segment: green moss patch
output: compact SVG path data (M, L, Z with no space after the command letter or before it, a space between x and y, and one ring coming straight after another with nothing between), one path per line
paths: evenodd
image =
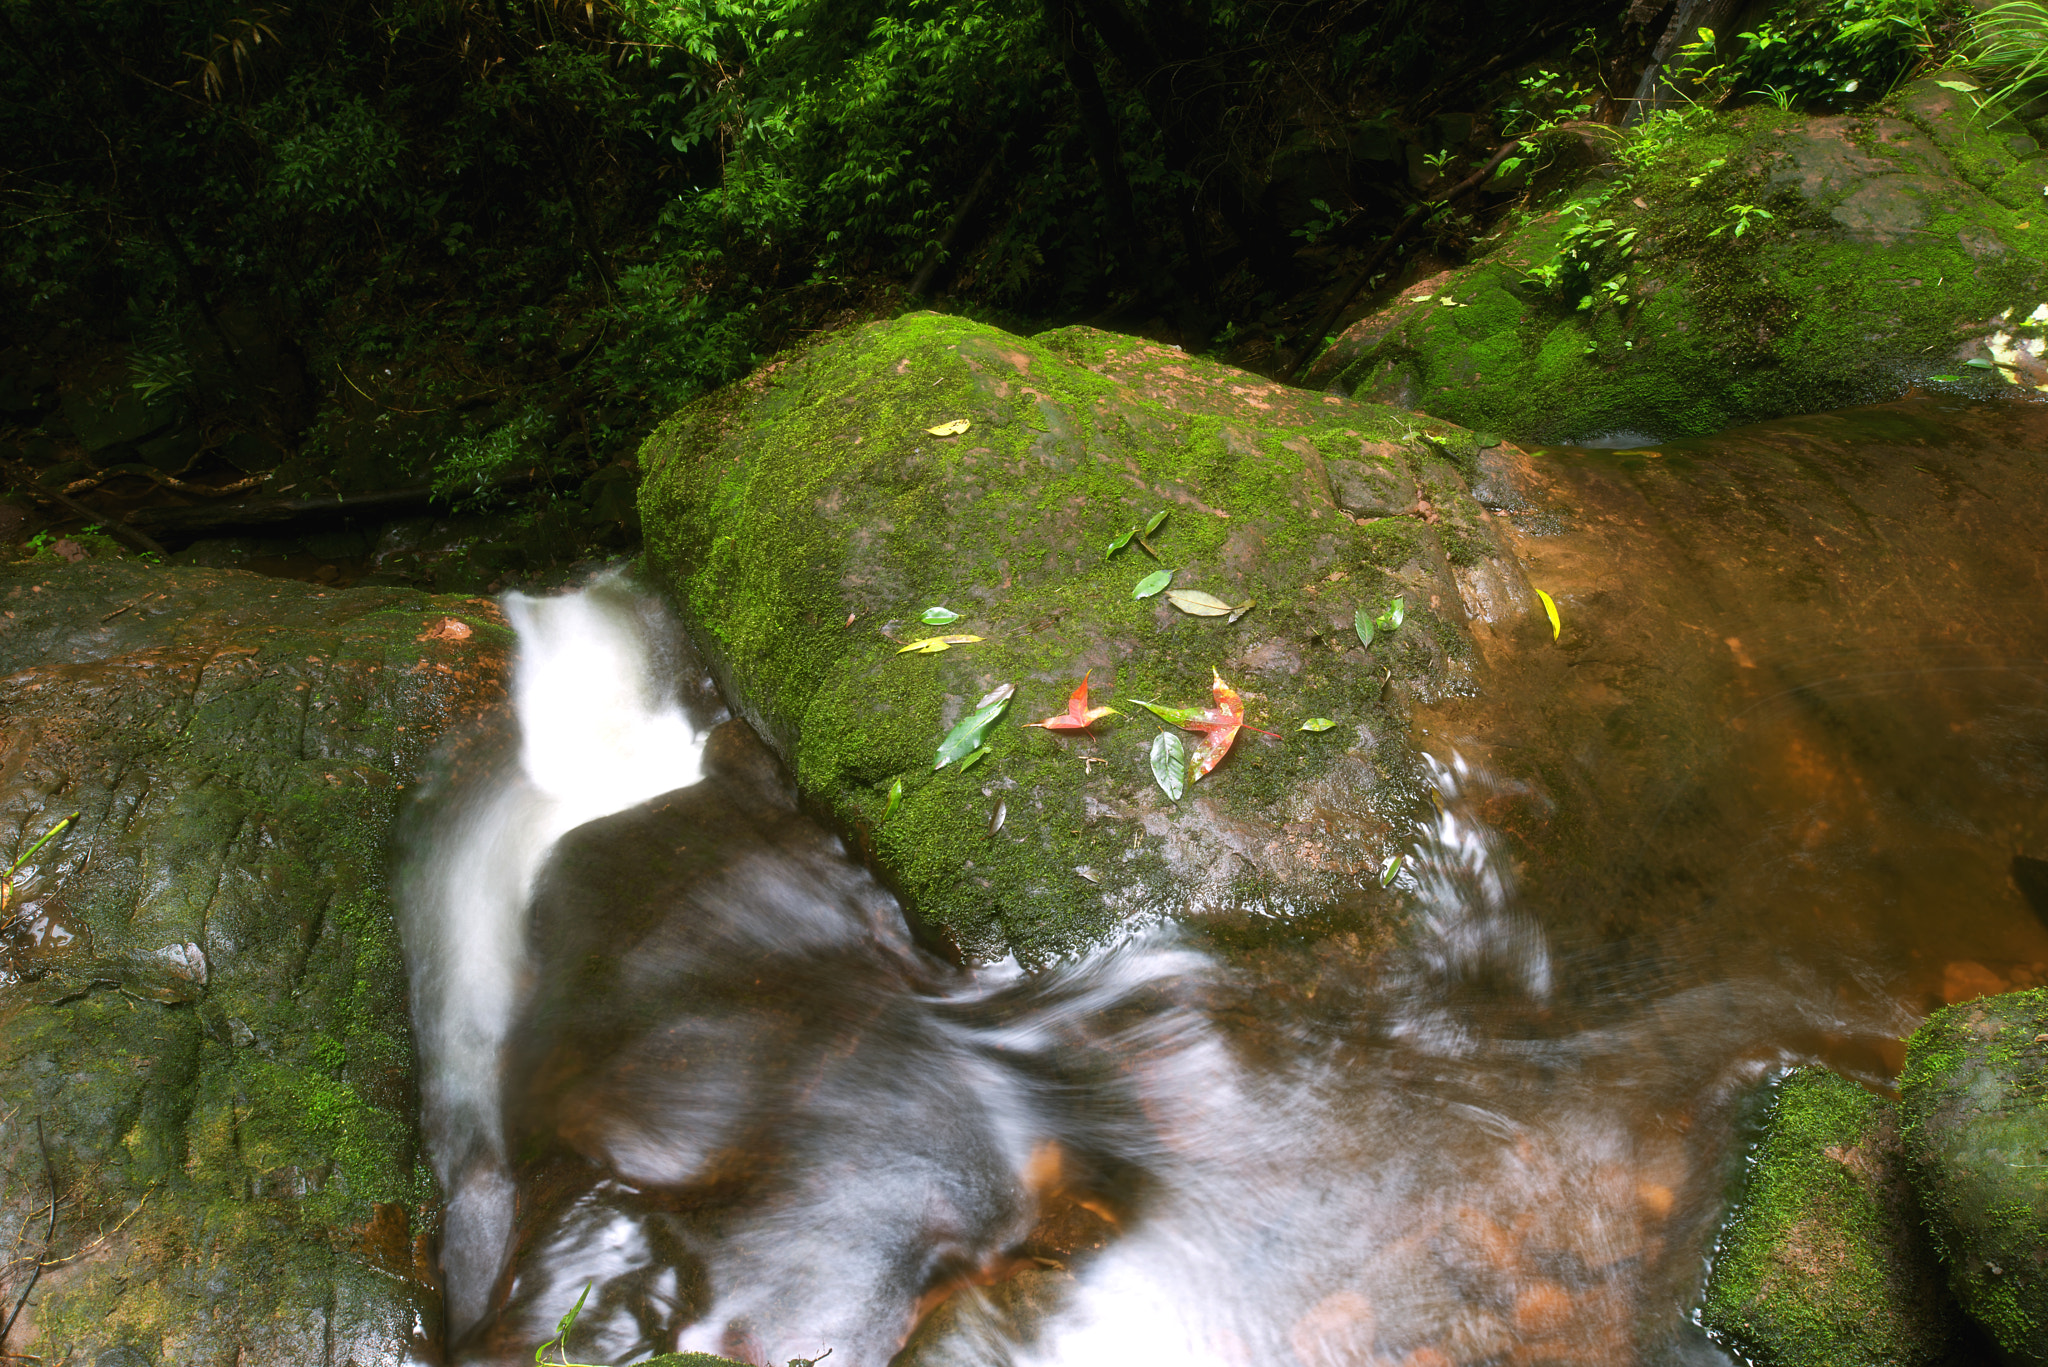
M1963 1002L1934 1014L1910 1040L1901 1088L1905 1135L1915 1162L1915 1177L1956 1298L2016 1362L2048 1362L2048 988Z
M1890 1104L1824 1069L1806 1068L1791 1074L1781 1086L1744 1195L1715 1253L1703 1321L1766 1367L1909 1367L1946 1361L1955 1332L1955 1313L1923 1231Z
M1415 509L1362 518L1342 509L1331 469L1376 488L1416 488L1425 476L1462 490L1481 444L1472 434L1396 410L1292 389L1145 342L1075 327L1028 340L959 319L924 314L837 334L676 415L644 447L641 509L649 553L735 705L786 758L806 796L861 843L921 917L973 953L1043 961L1108 939L1142 918L1252 907L1289 914L1369 885L1417 788L1401 701L1456 685L1471 665L1456 577L1435 523ZM1250 720L1281 739L1242 734L1225 763L1174 805L1154 785L1145 756L1159 728L1133 698L1186 707L1208 702L1213 668L1244 693ZM1018 690L977 767L932 771L938 741L981 696L1005 681ZM1131 596L1138 579L1165 566L1176 586L1255 606L1234 625ZM1024 728L1058 712L1086 673L1096 702L1122 709L1091 737ZM1405 595L1409 625L1363 650L1352 628L1353 613ZM1459 505L1459 560L1499 557L1482 509ZM1163 509L1156 564L1135 544L1109 557L1111 541ZM903 643L944 632L985 638L935 655L898 655ZM940 629L918 619L935 604L962 615ZM1340 723L1318 737L1295 729L1313 715ZM925 429L964 417L966 434L936 438ZM901 781L902 803L885 821L890 788Z
M1700 112L1636 155L1635 170L1582 184L1565 204L1533 218L1481 260L1453 274L1426 299L1404 299L1353 327L1311 373L1350 394L1399 402L1458 422L1551 442L1626 430L1670 437L1700 434L1755 420L1893 398L1911 383L1961 371L1957 388L2001 389L2000 371L1963 368L1968 359L2009 362L1995 336L2048 298L2048 218L2041 197L2048 161L2012 120L1995 128L1931 82L1916 83L1882 110L1858 116L1802 117L1762 106L1719 117ZM1560 255L1569 228L1612 221L1588 246ZM1764 210L1741 223L1740 205Z

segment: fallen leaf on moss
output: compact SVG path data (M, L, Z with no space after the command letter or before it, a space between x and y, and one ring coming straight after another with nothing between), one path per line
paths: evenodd
M1243 703L1240 695L1212 670L1214 704L1194 726L1203 732L1203 739L1190 758L1190 780L1198 781L1212 771L1228 753L1239 730L1245 728ZM1259 732L1271 736L1272 732Z
M1160 570L1149 574L1139 581L1133 592L1133 598L1138 601L1155 595L1167 587L1171 580L1173 570Z
M1203 708L1172 708L1141 699L1132 699L1135 704L1145 707L1161 719L1174 726L1187 727L1202 716Z
M1087 866L1076 866L1073 871L1081 877L1092 883L1100 883L1100 876Z
M904 790L902 781L900 777L893 782L889 791L886 805L882 820L885 824L893 816L901 802Z
M1118 552L1125 548L1137 534L1138 529L1134 526L1128 529L1112 541L1107 548L1105 554L1106 559L1112 557Z
M1106 716L1119 715L1116 709L1105 706L1089 709L1088 704L1088 674L1084 674L1084 678L1070 696L1067 714L1050 717L1040 722L1025 724L1026 728L1040 728L1050 730L1087 730L1094 721Z
M1233 606L1207 593L1191 590L1172 590L1166 594L1168 601L1183 613L1200 616L1225 616L1234 611Z
M1248 729L1278 739L1276 733L1248 726L1244 719L1244 708L1241 696L1212 669L1213 704L1205 709L1175 709L1140 701L1142 705L1173 724L1202 734L1203 738L1187 761L1189 782L1198 781L1212 771L1228 753L1239 729ZM1153 758L1156 777L1159 752L1155 743Z
M1324 717L1316 717L1305 720L1298 729L1307 732L1323 732L1332 729L1336 723L1332 719Z
M989 745L983 744L960 761L960 771L964 772L981 760L987 757L991 751Z
M959 620L960 615L943 606L934 606L925 610L921 617L921 621L930 626L943 626Z
M1382 887L1388 886L1398 874L1405 860L1405 856L1400 854L1390 855L1384 863L1381 871L1380 880Z
M1005 823L1007 814L1007 805L1004 799L998 798L989 825L988 834L992 837L1000 831Z
M1254 607L1255 603L1249 600L1235 608L1228 614L1227 624L1234 624Z
M974 711L960 721L946 736L938 749L934 772L980 748L983 735L1004 709L1014 692L1014 686L1006 683L984 696Z
M965 433L971 428L970 419L960 418L925 429L928 434L940 437L951 437Z
M1159 510L1146 523L1140 535L1149 536L1156 532L1169 516L1170 510Z
M1186 753L1184 744L1178 735L1169 731L1161 731L1152 742L1149 755L1151 771L1162 791L1173 801L1178 802L1183 795L1186 766Z
M1369 649L1373 642L1375 633L1374 624L1366 609L1361 607L1354 614L1354 629L1362 645Z
M949 635L940 637L926 638L900 648L896 653L919 653L930 654L942 652L956 645L978 642L984 639L976 635Z

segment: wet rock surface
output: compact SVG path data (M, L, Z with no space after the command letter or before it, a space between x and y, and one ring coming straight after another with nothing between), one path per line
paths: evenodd
M1777 1367L1924 1367L1956 1360L1958 1320L1913 1193L1894 1106L1847 1080L1818 1068L1804 1068L1784 1080L1744 1196L1716 1253L1703 1319L1708 1327L1742 1347L1754 1360Z
M395 589L336 591L244 573L92 561L0 567L0 824L11 860L70 812L78 817L22 866L9 893L0 971L0 1244L13 1251L0 1286L26 1305L4 1346L52 1362L400 1363L438 1331L430 1243L435 1193L416 1162L411 1037L385 879L388 820L428 749L500 691L510 638L491 603Z
M805 796L858 837L916 914L974 955L1043 961L1113 936L1138 913L1190 915L1253 905L1277 911L1350 898L1358 915L1377 916L1372 888L1397 822L1420 795L1404 722L1412 699L1470 687L1479 645L1496 633L1540 632L1541 610L1469 488L1483 439L1394 409L1291 389L1147 342L1076 328L1026 340L958 319L915 315L830 338L677 415L646 444L641 509L650 555L730 699L790 765ZM1223 765L1173 803L1154 783L1147 751L1159 729L1133 698L1181 707L1209 704L1213 668L1244 694L1249 722L1280 737L1241 733ZM1001 683L1018 689L977 767L933 769L947 730ZM1173 587L1252 607L1237 621L1178 613L1164 596L1134 599L1137 582L1166 567ZM1082 733L1022 729L1063 711L1085 674L1092 702L1124 712ZM1353 615L1378 615L1401 596L1406 623L1361 646ZM1110 556L1106 547L1162 510L1154 561L1134 542ZM982 637L936 655L899 655L903 644L948 633ZM961 615L942 627L919 621L936 604ZM973 425L959 436L925 430L962 418ZM1313 716L1337 723L1319 736L1297 730Z
M1916 1166L1916 1181L1957 1299L2013 1362L2048 1363L2048 988L1965 1001L1936 1013L1910 1040L1901 1093L1905 1136Z
M1696 435L1750 421L1888 399L1935 374L1968 392L2048 381L2036 308L2048 295L2048 217L2041 212L2048 160L2016 121L1977 114L1964 95L1923 79L1868 114L1814 117L1755 106L1725 116L1691 115L1670 134L1670 148L1630 178L1606 165L1475 263L1422 282L1348 329L1306 374L1307 381L1531 440L1569 441L1605 434ZM1736 235L1732 205L1762 210Z

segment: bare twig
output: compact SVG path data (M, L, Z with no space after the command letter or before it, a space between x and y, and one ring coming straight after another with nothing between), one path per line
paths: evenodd
M0 1353L4 1353L7 1338L34 1288L54 1246L58 1199L58 1186L45 1139L42 1120L39 1116L37 1123L38 1147L44 1162L50 1193L50 1210L43 1251L4 1326L0 1326Z
M88 506L60 492L30 484L23 487L25 492L55 504L93 524L103 525L112 537L136 550L162 556L166 554L164 548L146 533L116 518L96 512Z

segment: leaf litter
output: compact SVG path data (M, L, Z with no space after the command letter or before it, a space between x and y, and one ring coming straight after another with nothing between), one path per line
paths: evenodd
M1005 683L984 696L976 705L975 710L956 724L943 740L937 751L937 761L934 766L935 772L979 749L985 732L1007 706L1014 693L1014 685Z
M1084 673L1084 678L1070 696L1066 714L1049 717L1040 722L1025 724L1026 728L1040 728L1050 730L1089 730L1093 722L1103 717L1119 714L1116 709L1105 706L1091 709L1088 705L1089 675Z

